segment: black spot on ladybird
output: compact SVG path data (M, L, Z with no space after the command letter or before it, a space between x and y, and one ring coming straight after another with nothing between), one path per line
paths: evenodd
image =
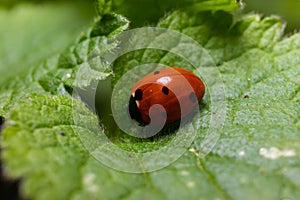
M135 92L135 94L134 99L140 101L138 100L142 100L143 93L141 89L137 89Z
M154 70L154 75L156 75L160 73L157 69L155 72Z
M192 103L196 103L197 101L197 97L195 93L193 92L191 92L189 96L189 98Z
M168 95L169 93L169 89L165 86L163 86L162 91L165 95Z

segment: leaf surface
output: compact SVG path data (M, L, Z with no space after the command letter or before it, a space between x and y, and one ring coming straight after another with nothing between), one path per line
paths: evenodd
M211 12L205 11L194 13L174 11L159 22L157 26L178 31L187 35L199 43L211 56L220 72L225 88L226 109L225 122L222 129L215 130L220 136L217 143L209 154L202 158L203 137L209 134L209 125L212 109L209 91L203 100L200 114L192 123L197 136L193 143L180 158L169 166L155 172L140 174L123 173L107 167L91 157L77 133L85 133L92 135L100 132L108 134L117 133L111 137L116 145L129 151L147 151L162 147L164 141L169 141L168 136L154 142L134 140L127 136L120 136L122 132L118 130L111 131L104 122L98 124L98 117L78 100L69 98L74 85L74 74L82 69L83 81L76 82L76 87L85 88L95 80L107 80L114 72L113 86L123 74L135 66L147 63L160 63L187 68L191 68L190 64L169 52L148 49L136 51L122 56L110 67L97 58L116 47L117 43L113 42L115 37L128 27L128 21L119 15L108 15L95 23L89 31L79 39L77 43L64 53L47 61L42 67L36 69L29 78L34 81L23 80L29 90L25 93L31 93L21 100L13 100L18 103L13 110L8 109L1 112L9 113L5 128L2 134L1 144L5 149L3 155L8 175L25 177L22 187L26 195L35 199L67 198L72 199L246 199L278 199L282 198L299 199L300 195L299 172L300 161L299 157L300 149L299 125L300 109L299 105L300 97L300 59L299 55L300 35L296 34L286 38L282 35L283 25L281 20L276 17L262 18L254 14L244 16L235 21L230 13L226 11ZM19 99L20 88L13 85L0 90L7 92L0 97L8 102L7 107L12 104L12 98ZM81 121L74 123L74 104ZM67 79L62 78L67 74L71 74ZM214 75L205 79L214 80ZM113 43L104 43L107 39ZM15 86L18 90L9 90Z

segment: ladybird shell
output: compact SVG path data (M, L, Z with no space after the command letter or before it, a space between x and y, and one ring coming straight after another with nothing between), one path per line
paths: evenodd
M170 123L180 119L186 116L198 107L199 102L203 98L205 91L205 86L201 79L190 71L181 68L169 67L167 68L160 69L146 75L133 86L131 96L129 102L129 111L130 117L141 125L146 125L150 123L154 125L159 125L163 122Z

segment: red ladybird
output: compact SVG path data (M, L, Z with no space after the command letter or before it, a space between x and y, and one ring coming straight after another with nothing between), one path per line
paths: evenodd
M205 86L201 79L191 72L181 68L169 67L167 68L160 69L150 73L144 77L133 86L129 104L129 113L132 119L137 121L141 125L147 125L152 120L151 124L158 125L162 123L166 120L166 123L174 122L189 114L197 107L205 92ZM162 106L154 106L157 104Z

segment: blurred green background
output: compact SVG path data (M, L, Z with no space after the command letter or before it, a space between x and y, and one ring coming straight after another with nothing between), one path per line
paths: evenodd
M22 73L21 72L35 66L42 61L62 51L72 44L82 31L89 27L96 15L96 10L92 0L84 1L44 1L0 0L0 84L8 78Z
M276 14L274 15L278 15L288 23L286 28L286 32L292 32L292 31L300 29L300 0L244 0L244 1L246 5L244 13L245 12L250 12L252 11L264 14L266 16Z

